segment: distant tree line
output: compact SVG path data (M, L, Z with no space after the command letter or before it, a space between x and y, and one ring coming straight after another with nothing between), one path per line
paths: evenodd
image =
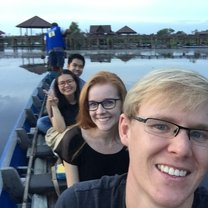
M79 25L75 22L71 22L69 28L62 32L65 40L66 46L66 50L80 50L87 49L91 50L96 49L125 49L148 48L167 48L190 47L198 46L200 47L204 47L208 46L208 30L200 32L196 30L191 34L187 34L183 31L179 31L175 32L172 28L165 28L160 30L155 34L145 35L147 34L125 34L125 35L114 33L104 33L95 34L88 32L84 32L80 30ZM39 47L37 46L44 48L43 34L38 34L40 35L22 37L18 36L12 36L4 38L4 42L7 46L14 47L25 47L23 46Z

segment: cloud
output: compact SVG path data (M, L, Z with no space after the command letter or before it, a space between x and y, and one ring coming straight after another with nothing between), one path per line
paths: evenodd
M163 24L168 23L172 24L175 23L185 23L181 29L187 28L185 24L197 23L201 23L207 21L207 16L208 0L200 0L200 4L197 0L176 0L172 1L162 0L136 0L120 1L120 2L109 0L102 1L92 0L78 0L74 1L66 0L53 1L45 0L6 0L1 7L1 11L0 18L5 20L0 25L0 30L8 32L4 30L13 30L20 31L14 26L36 15L50 22L58 22L64 29L68 28L73 20L83 27L80 29L84 31L89 29L89 25L98 24L110 24L116 27L121 24L126 25L132 24L153 23L159 23Z

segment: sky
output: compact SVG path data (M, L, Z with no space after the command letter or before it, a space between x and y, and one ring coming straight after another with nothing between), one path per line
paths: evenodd
M208 30L208 0L119 0L50 0L1 0L0 26L0 30L6 33L6 35L19 35L21 30L15 26L35 16L37 16L51 23L56 21L62 29L65 30L70 26L71 22L76 22L81 30L84 32L89 32L90 25L111 25L111 29L115 32L126 25L133 29L139 34L155 34L160 30L166 28L171 28L175 30L175 32L182 31L191 34L194 30L203 31ZM40 31L33 31L32 33L39 33Z

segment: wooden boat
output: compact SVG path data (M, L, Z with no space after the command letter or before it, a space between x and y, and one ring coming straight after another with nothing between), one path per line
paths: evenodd
M0 160L0 207L3 208L29 207L38 208L43 208L54 207L55 202L57 199L57 194L66 188L66 182L62 181L58 182L55 173L52 168L57 159L50 148L46 145L44 136L37 130L36 123L37 119L44 114L45 106L45 99L44 88L46 91L49 87L48 77L46 76L34 91L19 119L15 127L9 137L1 157Z

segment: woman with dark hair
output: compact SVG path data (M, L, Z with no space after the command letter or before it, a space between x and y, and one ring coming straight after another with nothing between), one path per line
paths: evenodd
M51 127L51 123L54 128L56 130L61 133L65 130L67 126L74 124L79 110L79 106L78 103L80 91L79 86L79 82L77 77L75 74L68 70L62 70L64 71L60 72L55 80L53 93L48 92L48 96L46 106L48 114L49 117L51 122L50 124L45 124L43 129L39 124L39 129L46 134L47 130ZM47 121L46 117L41 117L42 121ZM39 121L38 123L44 123Z

